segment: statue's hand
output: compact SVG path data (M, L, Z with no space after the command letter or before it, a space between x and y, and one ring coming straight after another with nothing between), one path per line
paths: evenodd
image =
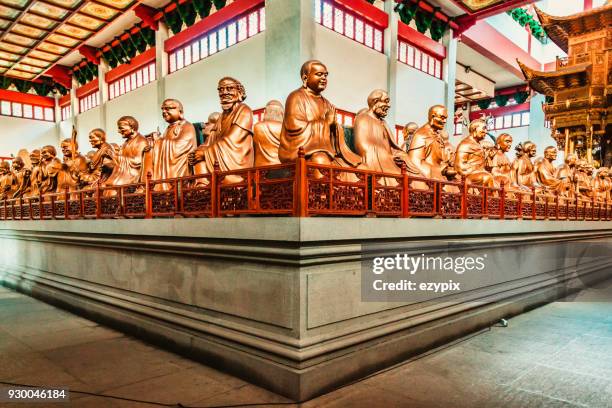
M148 152L152 150L152 146L150 145L148 145L143 148L143 152Z
M204 160L204 155L203 151L199 150L194 150L196 151L193 151L188 154L188 158L189 164L193 166L194 165Z
M326 123L331 124L329 125L335 124L337 119L336 112L336 108L332 106L330 110L327 111L325 115L325 119Z

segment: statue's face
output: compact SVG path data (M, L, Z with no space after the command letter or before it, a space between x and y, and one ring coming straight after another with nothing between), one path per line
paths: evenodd
M50 149L46 148L43 148L41 151L41 158L46 161L47 160L49 160L55 157L55 156Z
M544 153L545 158L551 161L552 161L556 160L557 156L557 150L554 148L550 148L552 149L546 149Z
M10 170L10 164L7 162L1 162L0 165L0 175L4 175L8 173Z
M71 147L70 143L62 143L61 146L61 150L64 157L69 157L69 159L72 155Z
M482 140L486 137L487 133L487 127L485 123L480 123L475 129L473 134L473 138L477 141L481 141Z
M438 107L432 111L431 117L429 122L430 126L436 130L442 130L445 126L447 121L448 115L446 108L442 107Z
M566 161L569 166L575 166L576 164L577 158L575 155L571 154L569 156L568 154Z
M89 135L89 141L92 147L94 148L98 148L102 146L103 142L102 138L97 133L91 132Z
M176 122L180 120L182 115L179 104L177 102L169 100L171 101L165 101L161 107L163 119L168 123L172 123Z
M328 73L327 69L324 65L320 64L314 64L310 66L310 72L302 78L307 88L314 92L316 95L322 92L326 89Z
M609 173L607 168L601 168L599 172L600 179L601 178L607 178Z
M535 145L531 144L526 149L526 151L528 155L528 157L532 158L536 156L537 152L537 149Z
M231 80L226 80L221 81L218 85L218 93L220 100L221 106L223 110L230 110L233 106L241 101L241 95L239 85L235 82Z
M31 163L34 165L38 164L40 161L40 152L39 150L35 150L31 152L29 156L30 158Z
M16 171L20 171L24 166L24 165L23 161L19 160L13 160L12 165L13 170Z
M134 132L133 128L131 126L127 121L119 121L117 125L119 134L124 138L129 138Z
M382 119L386 117L390 108L390 99L388 94L387 93L383 93L381 97L373 106L373 111L378 118Z
M498 143L499 147L503 152L507 152L510 151L512 144L513 140L511 135L506 135L500 139Z

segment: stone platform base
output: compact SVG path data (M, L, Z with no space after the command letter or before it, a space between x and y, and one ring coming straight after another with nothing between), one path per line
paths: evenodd
M142 337L297 400L308 399L444 343L612 276L612 226L605 222L390 219L288 218L244 218L226 219L119 220L3 222L0 227L0 283ZM486 267L481 273L462 276L464 291L446 296L440 295L418 302L362 301L362 262L365 257L380 254L406 253L415 256L472 256L486 253Z

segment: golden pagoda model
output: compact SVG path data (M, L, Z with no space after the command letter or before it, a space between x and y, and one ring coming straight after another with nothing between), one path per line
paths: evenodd
M610 117L610 102L612 98L612 1L608 0L604 6L565 17L553 17L536 8L536 12L549 38L568 54L568 58L557 58L555 72L542 72L533 70L518 61L522 71L531 88L540 93L553 98L552 102L544 105L545 118L551 124L552 136L557 142L559 149L564 151L566 156L572 152L594 165L612 166L612 131Z

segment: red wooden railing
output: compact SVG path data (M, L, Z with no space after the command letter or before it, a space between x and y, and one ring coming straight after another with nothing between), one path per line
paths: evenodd
M570 199L536 191L509 190L504 187L492 188L409 176L403 168L401 174L393 174L308 163L302 154L295 163L258 167L249 169L221 172L218 168L211 174L153 181L149 175L144 182L114 187L97 187L76 191L66 191L40 196L3 200L0 204L0 220L96 219L197 217L219 217L247 215L292 216L302 217L315 216L435 217L440 218L479 219L582 220L612 221L612 201Z

